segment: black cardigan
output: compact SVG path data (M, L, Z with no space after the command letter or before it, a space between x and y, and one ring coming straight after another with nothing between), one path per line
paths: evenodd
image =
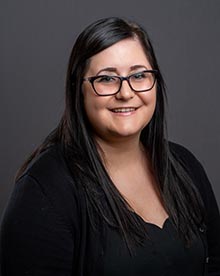
M60 149L58 146L53 146L42 154L29 168L16 184L3 217L1 229L1 262L2 276L39 275L67 276L74 275L84 275L88 276L95 275L103 275L99 264L102 260L103 253L100 239L91 227L86 209L86 204L83 192L75 184L68 170ZM196 158L187 150L183 147L174 143L170 143L171 150L185 163L189 173L200 192L205 205L208 220L206 227L201 229L204 242L207 246L206 255L204 262L206 269L205 275L220 276L220 216L216 201L210 184L203 168ZM96 268L101 270L93 270Z

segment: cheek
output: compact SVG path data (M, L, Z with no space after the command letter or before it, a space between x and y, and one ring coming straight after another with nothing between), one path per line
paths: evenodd
M82 88L83 98L85 111L88 118L90 121L90 118L94 111L97 109L95 96L89 84L85 84Z
M92 113L95 117L95 114L93 113L99 112L97 111L101 110L103 105L102 104L96 96L93 96L89 95L88 97L87 93L85 93L84 100L84 104L85 110L88 116L90 116Z
M157 92L155 91L153 95L153 97L152 101L154 106L154 111L156 107L157 97Z
M95 95L88 94L89 92L90 91L86 91L86 92L84 95L84 105L86 114L88 119L93 127L97 127L95 126L100 123L100 121L106 120L105 119L105 106L104 99L101 98Z
M90 98L86 97L84 97L84 106L86 114L90 122L93 120L93 115L96 111L97 107L96 106Z
M146 94L141 94L140 97L145 106L151 107L151 109L155 109L157 97L157 93L156 90L153 90L148 93Z

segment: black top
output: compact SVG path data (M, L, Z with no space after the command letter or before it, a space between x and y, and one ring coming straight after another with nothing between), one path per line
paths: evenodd
M180 276L220 275L220 217L216 201L209 182L201 165L190 152L181 146L171 143L171 148L187 166L188 170L204 201L208 219L206 227L201 226L200 237L195 237L190 248L186 248L178 236L170 218L165 221L162 229L151 223L145 223L146 230L150 238L145 241L144 245L136 248L135 255L131 257L122 238L116 230L105 225L105 247L102 246L100 237L92 228L89 222L84 194L77 186L70 175L59 147L55 146L50 148L37 159L15 185L3 218L1 230L1 262L2 276L36 275L67 276L74 275L95 276L100 275L151 276L155 275ZM133 212L133 216L139 216Z
M179 238L170 220L168 218L164 224L162 229L155 225L150 223L146 223L146 230L150 238L145 241L144 246L136 249L135 256L131 257L128 252L127 249L116 231L108 231L107 240L107 245L104 257L105 262L104 265L104 275L109 276L113 275L116 276L124 275L133 276L135 275L142 276L148 275L153 276L163 275L172 276L198 276L203 275L205 253L203 243L200 238L195 238L190 248L186 248Z

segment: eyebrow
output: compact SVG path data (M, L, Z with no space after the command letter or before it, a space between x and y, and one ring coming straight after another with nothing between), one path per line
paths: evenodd
M96 75L98 75L102 72L104 71L111 72L117 72L117 68L113 67L107 67L105 68L104 68L98 71ZM137 69L142 68L149 69L145 66L147 65L134 65L130 67L130 69L131 71Z

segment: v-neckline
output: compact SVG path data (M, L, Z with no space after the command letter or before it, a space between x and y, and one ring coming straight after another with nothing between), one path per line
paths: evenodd
M162 225L163 226L160 226L152 222L147 221L143 219L140 215L135 212L132 213L135 215L143 221L146 225L154 227L160 230L161 231L163 231L167 226L167 225L170 221L169 215L166 219L165 219Z

